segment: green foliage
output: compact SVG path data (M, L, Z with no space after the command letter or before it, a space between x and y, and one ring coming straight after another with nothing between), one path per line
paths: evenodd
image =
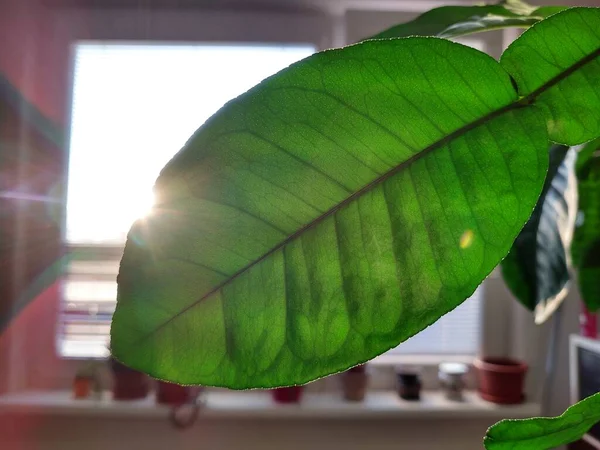
M596 423L600 421L600 392L583 400L567 409L562 415L552 418L536 418L516 420L504 420L490 427L484 439L484 445L487 450L544 450L554 448L578 440Z
M450 38L481 32L513 27L522 28L527 28L548 16L559 12L565 8L560 6L536 8L518 0L509 0L489 5L465 6L445 6L433 9L418 16L415 20L394 26L371 37L368 39L378 39L414 36L434 36Z
M500 62L516 82L519 94L523 96L535 94L537 107L543 109L547 121L549 136L552 141L566 145L576 145L597 138L600 134L600 102L598 96L600 80L600 15L597 8L573 8L550 17L527 30L503 53ZM554 85L549 90L543 87L552 79ZM541 88L545 91L537 93Z
M560 145L553 145L550 150L550 162L545 184L539 200L529 220L516 239L508 255L501 263L503 277L511 291L520 302L529 309L535 312L535 323L542 323L554 312L566 296L570 273L569 252L577 210L577 181L575 175L576 150Z
M600 132L599 124L586 116L598 110L600 34L600 17L596 9L571 9L553 16L530 29L507 50L500 64L481 52L442 39L416 38L374 41L314 55L268 79L224 107L203 126L161 173L156 185L157 205L149 218L138 222L131 229L120 269L118 303L111 330L113 355L125 363L159 378L181 383L216 385L236 388L280 386L301 383L362 363L420 331L467 298L507 252L532 211L540 193L547 166L547 127L555 141L574 145Z
M594 311L600 309L600 263L600 138L583 145L579 152L577 170L579 197L579 211L580 219L575 231L574 241L572 249L573 259L578 268L579 286L582 298L589 310Z

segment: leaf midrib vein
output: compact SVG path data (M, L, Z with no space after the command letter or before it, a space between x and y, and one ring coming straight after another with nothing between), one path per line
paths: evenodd
M578 61L529 94L460 128L440 139L391 169L350 195L345 199L331 208L327 211L302 227L265 253L236 272L176 314L156 327L135 342L143 341L203 301L217 292L250 269L306 232L364 194L430 153L483 124L510 111L529 106L539 96L582 67L596 59L600 54L600 47L593 52Z

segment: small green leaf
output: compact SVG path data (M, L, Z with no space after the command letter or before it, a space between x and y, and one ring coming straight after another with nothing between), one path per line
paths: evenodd
M555 144L550 150L550 161L548 173L543 191L531 217L515 241L510 252L501 264L502 272L504 279L514 295L524 306L535 312L535 322L539 324L544 322L558 307L568 292L567 288L570 278L570 249L577 212L577 183L575 171L576 150Z
M503 15L491 14L487 14L483 16L473 16L465 20L449 26L437 34L436 36L448 39L477 33L490 31L507 28L527 28L538 22L542 18L529 16L521 17L515 17Z
M526 96L533 94L549 82L554 80L554 86L537 95L536 105L544 110L547 117L550 140L566 145L577 145L600 136L600 103L598 95L600 90L600 15L597 8L572 8L558 13L531 27L509 46L502 56L500 62L507 71L515 80L520 94ZM576 38L572 30L577 30Z
M550 449L573 442L581 438L592 426L600 421L600 392L587 398L568 408L562 415L552 418L537 418L514 420L502 420L488 429L484 442L485 448L489 450L545 450Z

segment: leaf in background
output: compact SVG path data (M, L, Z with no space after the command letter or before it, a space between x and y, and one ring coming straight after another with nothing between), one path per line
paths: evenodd
M597 138L600 134L600 103L599 99L600 85L600 16L598 8L572 8L554 15L527 30L506 49L501 58L500 63L515 80L520 95L525 96L533 94L551 80L555 81L554 86L537 95L536 105L543 109L548 120L549 139L564 145L575 145ZM576 29L576 39L572 34Z
M485 448L489 450L544 450L558 447L578 440L595 424L600 422L600 393L597 393L568 408L562 415L552 418L541 418L502 420L488 429L484 442Z
M598 138L576 147L578 151L576 170L577 176L579 180L586 180L590 175L590 162L595 159L600 159L600 138Z
M583 254L590 245L597 240L600 240L600 139L597 139L579 147L576 170L578 180L579 202L579 208L577 224L575 231L572 252L573 261L575 266L580 266L581 259Z
M487 14L483 16L473 16L468 19L449 26L437 34L437 36L448 39L477 33L490 31L507 28L527 28L538 22L542 18L533 16L516 17L503 15L491 14Z
M220 110L194 136L162 172L156 184L157 205L150 217L136 223L130 232L120 268L118 302L111 331L113 355L126 364L156 377L186 384L218 385L233 388L268 387L304 383L371 359L428 326L468 297L504 256L530 214L541 191L547 167L547 137L544 120L534 108L522 107L508 75L491 56L443 39L413 38L401 40L370 41L346 48L321 52L271 77Z
M579 286L582 298L588 310L593 312L600 309L600 238L586 248L579 269Z
M476 6L445 6L433 9L422 14L412 21L394 26L366 39L379 39L415 36L435 36L448 38L505 28L515 27L526 28L536 23L549 15L556 13L566 8L557 6L536 8L519 1L508 1L495 4Z
M600 176L600 138L583 145L578 151L577 171L579 196L579 213L578 222L575 232L572 253L574 262L578 268L578 282L582 299L589 311L597 311L600 307Z
M524 306L535 312L535 322L541 324L555 311L566 296L570 274L570 249L577 212L577 183L575 171L576 150L563 146L555 145L550 148L550 160L548 173L542 193L531 217L515 241L510 252L501 264L503 278L513 294Z

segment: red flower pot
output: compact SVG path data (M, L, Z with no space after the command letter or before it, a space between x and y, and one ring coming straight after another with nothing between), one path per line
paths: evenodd
M479 394L484 400L500 404L517 404L523 402L524 398L524 381L528 366L523 362L506 358L485 358L483 359L477 359L474 363L478 375L479 385Z
M273 398L276 403L283 404L287 404L296 403L300 402L302 395L303 390L303 386L293 386L289 387L279 388L271 390Z
M161 404L176 405L181 405L187 403L191 397L192 389L187 386L183 386L162 381L158 381L157 388L157 403Z
M136 400L146 398L149 392L149 382L148 378L145 374L129 368L115 360L113 358L110 363L113 374L113 398L116 400Z
M92 383L93 383L93 379L91 377L83 376L76 376L73 382L73 394L74 398L79 399L87 398L90 396Z

